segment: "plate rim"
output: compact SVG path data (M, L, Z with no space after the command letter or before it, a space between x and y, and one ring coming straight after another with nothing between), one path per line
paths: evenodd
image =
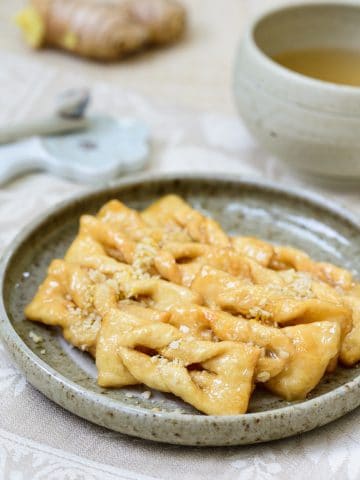
M248 423L253 423L258 418L263 419L281 414L285 417L306 413L321 404L332 402L335 397L344 396L360 388L360 371L357 377L344 384L314 398L266 411L224 416L214 415L197 415L190 413L163 412L154 412L140 406L131 406L92 391L67 378L34 353L26 344L14 329L6 310L4 299L5 276L12 259L26 239L51 217L59 214L76 203L83 203L88 198L144 183L149 184L153 182L165 183L177 180L230 182L239 186L252 187L295 199L304 201L338 216L347 222L360 233L360 218L335 201L311 191L303 191L298 187L278 185L274 182L262 180L241 175L209 173L199 173L144 173L130 176L120 180L109 182L96 189L90 188L69 197L44 210L27 223L16 235L5 250L1 258L0 265L0 337L8 350L13 360L24 373L29 382L41 391L43 390L28 379L28 373L24 371L24 367L14 353L15 348L21 352L35 369L46 375L57 384L84 398L94 404L101 402L103 407L115 409L118 413L167 420L175 420L184 424L208 424L215 421L222 426L233 424L239 424L244 420ZM357 407L352 406L342 413L325 422L321 422L318 427L330 422ZM70 409L42 392L46 397L83 418L91 419ZM225 443L204 443L204 446L215 445L225 445ZM181 442L172 442L156 439L167 443L192 444ZM139 434L140 438L150 438ZM284 438L286 434L275 438ZM356 404L360 405L360 397ZM316 427L300 430L305 431ZM241 444L237 442L231 445Z

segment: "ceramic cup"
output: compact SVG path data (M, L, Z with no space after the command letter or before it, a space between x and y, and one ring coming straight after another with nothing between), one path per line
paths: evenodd
M356 1L330 1L313 3L301 3L279 6L263 13L249 24L238 50L235 69L235 95L238 108L247 126L264 148L280 159L303 173L319 178L360 184L360 88L326 82L302 75L283 67L272 60L273 56L286 51L314 48L343 48L358 49L360 44L360 3Z

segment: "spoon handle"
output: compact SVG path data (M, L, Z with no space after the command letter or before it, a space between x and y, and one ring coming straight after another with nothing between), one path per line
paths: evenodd
M15 126L4 127L0 128L0 144L3 144L12 142L37 135L50 135L81 130L86 128L90 125L86 118L71 119L73 118L63 118L59 116L53 116L51 117L36 121L14 125Z

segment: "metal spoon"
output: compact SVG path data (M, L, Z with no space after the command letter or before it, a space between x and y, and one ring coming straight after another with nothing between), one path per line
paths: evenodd
M0 128L0 144L10 143L22 139L39 135L44 136L76 131L87 128L89 125L88 119L83 116L90 101L90 93L88 89L84 88L82 89L74 89L66 91L58 97L57 104L54 114L46 118L19 124L7 127Z

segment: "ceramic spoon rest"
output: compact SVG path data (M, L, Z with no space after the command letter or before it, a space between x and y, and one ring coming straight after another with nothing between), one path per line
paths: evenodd
M149 154L149 130L143 122L132 119L118 119L97 116L88 118L89 126L86 130L64 135L56 135L44 137L35 137L9 145L0 147L0 183L4 183L15 177L34 171L43 170L65 178L85 183L102 183L110 180L122 174L142 169L146 164Z

